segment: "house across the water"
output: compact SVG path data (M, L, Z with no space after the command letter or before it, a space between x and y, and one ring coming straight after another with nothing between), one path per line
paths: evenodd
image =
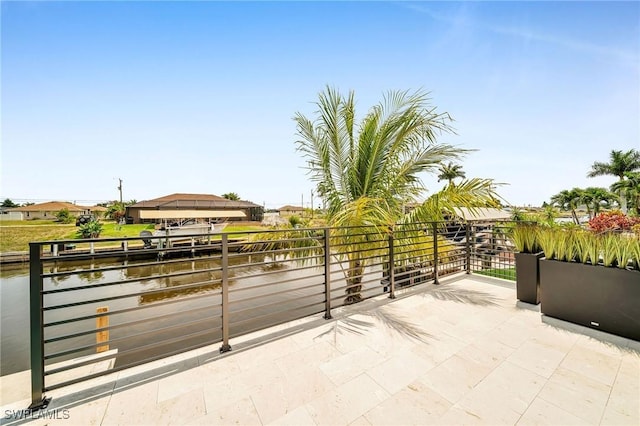
M97 217L102 216L107 209L100 206L83 206L61 201L53 201L42 203L6 209L3 213L3 217L6 213L7 219L16 220L33 220L38 219L55 220L57 214L61 211L66 209L72 216L76 217L82 215L91 214Z
M193 219L227 221L263 221L263 206L247 201L240 201L229 200L216 195L176 193L151 200L142 201L126 207L126 215L132 223L159 223L164 220L175 219Z

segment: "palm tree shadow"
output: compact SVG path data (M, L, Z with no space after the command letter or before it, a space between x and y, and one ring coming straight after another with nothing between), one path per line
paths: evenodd
M358 314L370 317L381 322L385 327L399 335L424 343L433 338L433 336L423 330L417 325L411 322L403 316L376 307L375 309L358 311ZM375 321L368 321L350 317L344 317L334 322L334 326L319 335L315 338L320 338L332 334L347 335L349 334L364 335L367 330L376 327Z
M423 296L429 295L437 300L469 304L479 306L498 306L501 299L489 293L478 291L446 286L447 287L440 287L428 290L423 293Z
M367 330L376 326L376 320L383 324L388 329L397 334L422 343L428 343L429 339L436 339L433 335L429 334L405 317L384 309L379 306L367 309L357 309L358 305L353 305L355 313L372 318L372 322L347 316L336 320L333 326L316 337L320 338L332 334L346 335L351 334L364 335ZM500 299L489 293L479 291L447 286L431 288L423 292L421 296L429 295L437 300L469 304L477 306L499 306Z

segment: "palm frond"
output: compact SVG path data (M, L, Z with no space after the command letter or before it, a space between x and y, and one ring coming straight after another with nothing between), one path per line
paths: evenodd
M474 215L481 208L491 204L499 195L495 192L496 183L490 179L473 178L468 180L463 181L458 185L453 186L449 185L445 187L440 191L432 195L423 203L403 218L401 222L408 223L422 221L439 221L444 220L446 214L455 215L455 208L465 207Z

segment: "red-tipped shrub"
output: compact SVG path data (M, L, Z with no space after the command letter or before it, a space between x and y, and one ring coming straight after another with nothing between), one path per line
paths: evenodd
M598 233L610 231L629 231L635 225L640 224L640 218L636 217L630 217L619 211L610 211L608 212L604 212L599 214L589 221L588 228L593 231Z

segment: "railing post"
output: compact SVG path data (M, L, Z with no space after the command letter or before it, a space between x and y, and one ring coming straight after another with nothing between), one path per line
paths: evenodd
M467 274L471 274L471 243L470 238L471 230L471 226L468 221L465 223L466 243L466 272Z
M433 239L434 261L434 284L438 285L439 284L438 275L438 223L434 221L433 226Z
M390 233L388 237L389 251L389 285L390 291L389 298L395 299L395 270L394 247L394 240L393 233Z
M30 267L30 341L31 387L31 404L28 408L34 410L45 408L48 404L49 400L44 397L44 334L43 311L42 276L43 269L41 257L42 255L42 246L37 243L29 243Z
M221 235L222 257L222 295L221 293L222 301L222 346L219 348L221 353L227 352L231 350L231 346L229 344L229 294L228 271L228 234L224 233Z
M330 229L325 227L324 231L324 267L325 289L325 312L324 319L332 319L331 312L331 273L330 244Z

